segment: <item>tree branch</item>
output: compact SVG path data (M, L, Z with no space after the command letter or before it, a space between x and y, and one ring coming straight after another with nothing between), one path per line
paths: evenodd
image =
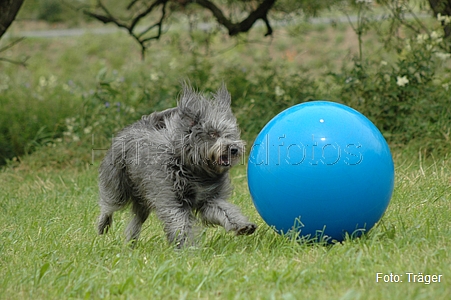
M165 13L165 8L168 1L169 0L156 0L145 10L141 13L136 16L133 20L131 26L132 31L133 29L140 20L152 12L157 6L162 5L163 5L163 9L162 7L163 12L163 14L162 12L163 17L159 19L161 20L155 24L157 24L161 23L162 19L164 19Z
M26 67L26 62L28 59L28 57L20 61L12 60L4 57L0 57L0 61L3 61L19 65ZM5 46L0 48L0 53L7 50L7 49L11 48L15 45L20 42L24 39L24 36L13 41Z
M131 1L127 7L127 10L129 10L140 0L135 0Z
M163 21L164 23L166 16L166 7L168 0L156 0L151 3L146 9L131 19L131 22L127 23L120 20L112 15L104 4L99 0L98 0L97 5L99 9L104 13L102 14L95 13L88 10L83 10L84 14L94 18L106 24L108 23L112 23L121 28L126 29L131 36L140 44L141 48L141 55L143 60L145 56L145 52L147 48L147 44L150 40L159 39L162 34ZM161 14L159 20L155 23L146 28L145 30L139 33L136 33L136 27L139 22L157 8L159 6L161 6ZM157 28L157 33L153 36L149 37L145 37L146 34L154 28ZM128 10L138 1L134 0L128 6Z
M266 32L265 36L269 36L272 35L273 31L268 19L267 20L267 16L266 16L263 18L262 19L265 23L265 24L267 27L267 34Z
M26 62L28 58L24 59L23 61L19 61L8 59L9 58L0 57L0 61L2 61L13 64L19 65L25 67L27 66L27 63Z
M18 38L7 45L1 48L0 47L0 52L2 52L12 47L18 43L25 39L25 37L21 37L19 38Z
M273 31L267 16L268 12L273 6L276 0L259 0L260 3L255 10L252 10L246 18L240 22L234 23L224 15L223 10L210 0L152 0L145 1L135 0L131 0L127 7L127 11L131 9L139 2L148 4L145 8L140 11L128 21L123 21L114 16L102 2L101 0L97 0L97 9L99 12L83 9L84 14L96 19L105 24L110 23L114 24L119 27L127 30L129 34L140 44L143 59L149 41L159 39L163 32L163 24L167 17L167 3L172 2L184 6L191 3L195 3L208 10L212 13L217 22L222 25L227 29L230 36L235 36L242 32L248 32L257 20L261 19L265 23L267 30L265 36L271 35ZM156 22L150 25L141 32L137 32L137 27L138 23L158 9L160 9L160 16ZM152 36L148 36L149 32L156 29L157 32Z
M221 9L220 9L212 2L208 0L194 0L191 2L196 3L205 8L211 11L213 15L220 24L227 28L230 36L234 36L242 32L246 32L250 30L254 24L258 19L262 19L265 23L267 27L267 32L264 36L272 35L272 29L269 22L267 18L267 14L277 0L265 0L253 11L248 15L248 17L239 23L233 23L228 19L224 15Z

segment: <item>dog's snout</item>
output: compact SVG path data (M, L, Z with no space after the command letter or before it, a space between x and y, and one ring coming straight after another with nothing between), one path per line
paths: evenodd
M234 155L238 154L239 150L237 146L234 146L230 147L230 152L233 156Z

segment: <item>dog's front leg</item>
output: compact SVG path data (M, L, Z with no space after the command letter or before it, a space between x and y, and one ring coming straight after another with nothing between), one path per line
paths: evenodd
M190 208L187 206L176 203L169 206L167 202L166 205L161 205L156 208L156 213L159 218L163 223L166 234L169 242L174 244L178 248L182 248L189 241L193 241L193 225L195 219Z
M252 234L256 230L257 226L249 221L240 211L238 207L224 200L216 199L207 202L201 207L199 211L201 216L205 223L210 224L219 225L223 227L228 231L232 230L238 235L247 235Z

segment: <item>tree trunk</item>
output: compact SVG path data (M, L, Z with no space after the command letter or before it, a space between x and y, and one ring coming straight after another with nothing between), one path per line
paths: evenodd
M14 20L20 8L24 1L25 0L0 0L0 39Z

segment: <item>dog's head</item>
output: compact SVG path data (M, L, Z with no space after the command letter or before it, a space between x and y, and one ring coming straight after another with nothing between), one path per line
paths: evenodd
M200 94L195 92L191 87L185 86L181 97L178 104L181 125L180 129L183 133L183 139L181 152L182 160L182 164L198 168L218 174L225 172L231 167L239 163L243 153L245 144L240 138L240 131L236 119L231 110L231 97L224 85L211 98L207 98Z

